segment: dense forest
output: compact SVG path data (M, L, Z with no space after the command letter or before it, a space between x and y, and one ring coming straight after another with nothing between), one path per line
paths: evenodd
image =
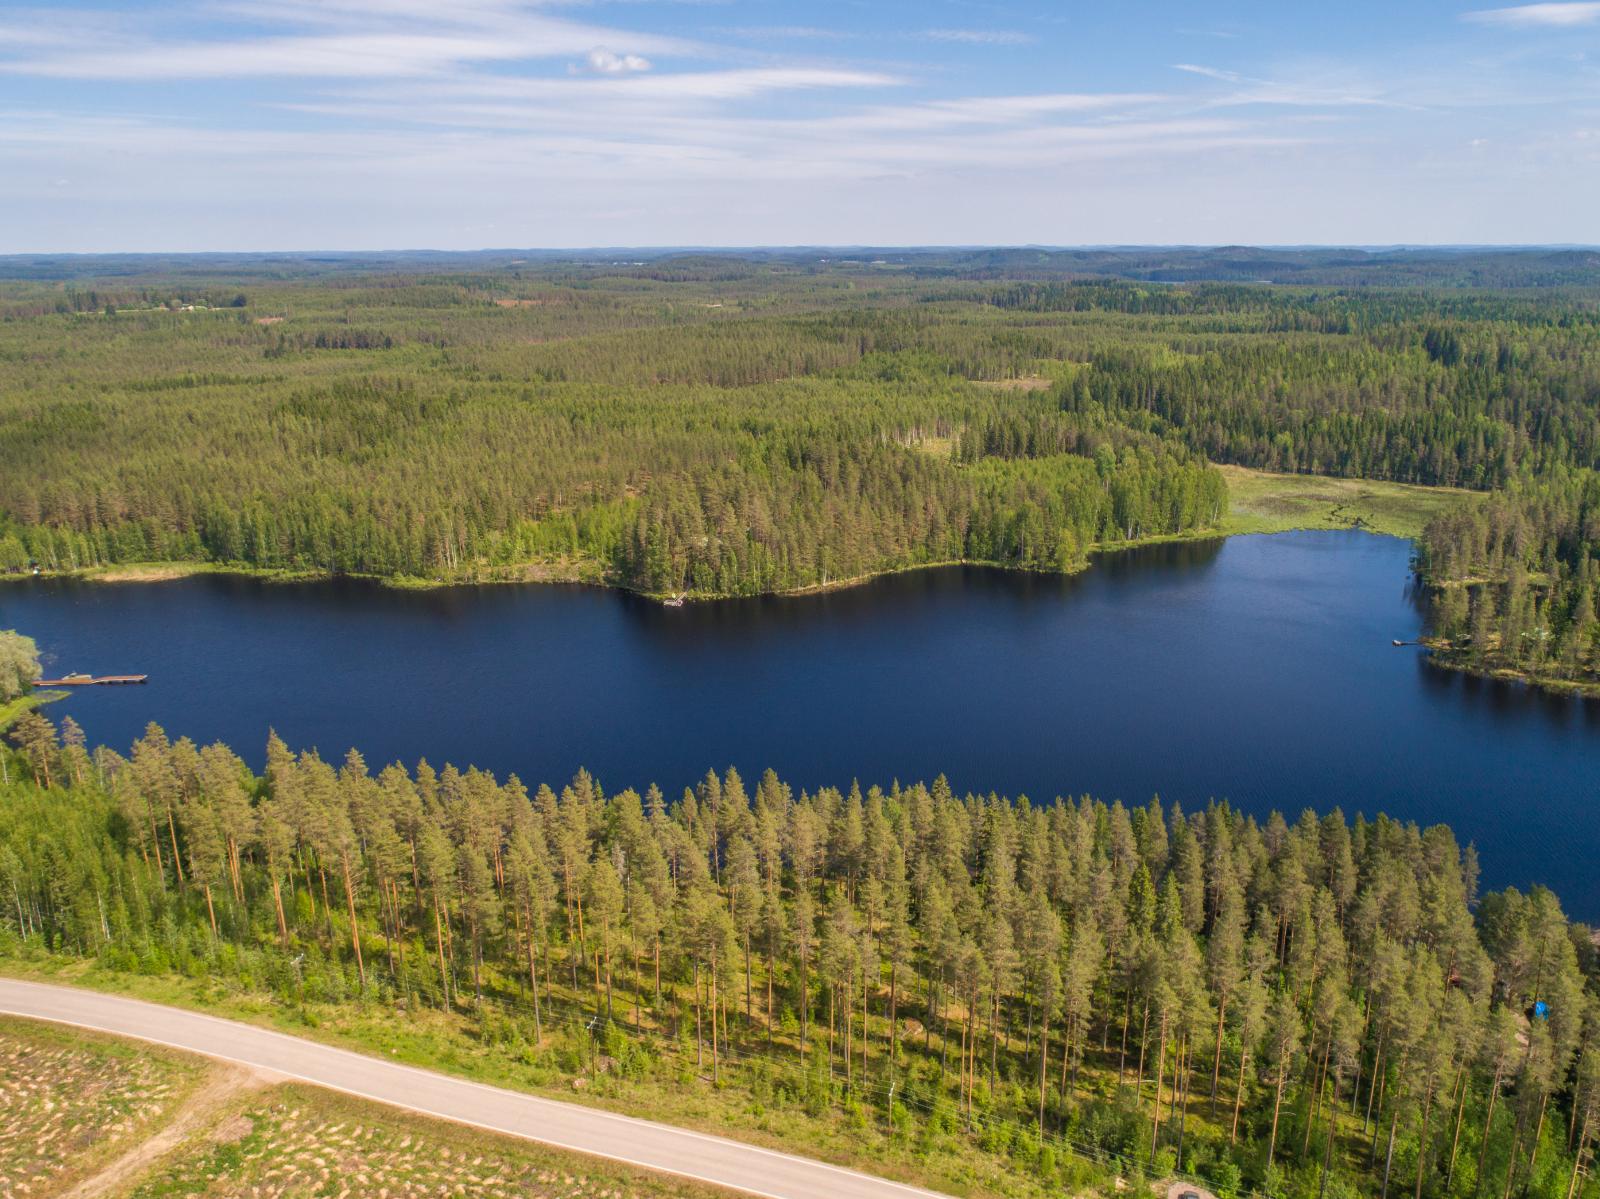
M1484 505L1444 513L1429 524L1420 546L1420 565L1434 585L1431 621L1438 660L1481 672L1507 671L1552 686L1591 685L1600 678L1600 619L1596 610L1600 571L1600 473L1560 470L1492 496Z
M99 277L46 278L50 264L12 262L0 290L0 572L67 571L128 562L194 561L290 572L347 572L420 579L587 578L657 594L744 594L810 588L908 566L962 560L1050 570L1076 569L1093 550L1221 528L1229 500L1217 463L1493 491L1493 507L1435 527L1419 557L1439 595L1440 636L1459 665L1595 683L1596 639L1584 604L1596 530L1577 499L1579 472L1600 469L1600 292L1585 254L995 251L874 257L647 255L625 262L522 256L175 259L141 275L139 259L103 261ZM1500 536L1466 537L1469 522L1518 528L1510 571ZM1498 558L1471 584L1454 574L1478 550ZM1315 285L1270 287L1240 278L1289 277ZM1193 282L1152 282L1191 267Z
M1600 970L1593 931L1568 920L1549 891L1478 893L1476 856L1446 829L1309 812L1260 822L1221 803L1188 814L1173 806L954 795L946 785L795 792L769 772L751 788L733 771L709 774L671 802L658 789L609 795L586 773L557 789L450 767L370 768L354 750L337 765L270 740L261 778L224 745L198 747L151 726L128 754L87 749L77 726L26 713L0 753L0 954L48 950L137 975L181 974L296 1005L404 1005L459 1014L485 1043L520 1045L529 1062L594 1060L691 1088L733 1088L802 1120L837 1112L914 1144L955 1143L1014 1161L1046 1182L1085 1158L1134 1177L1183 1170L1227 1196L1595 1196L1589 1173L1600 1131Z

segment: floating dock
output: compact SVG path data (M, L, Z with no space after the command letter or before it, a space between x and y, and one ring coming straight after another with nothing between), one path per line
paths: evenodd
M142 674L95 676L78 673L74 673L59 678L35 680L33 686L41 687L145 684L149 676Z

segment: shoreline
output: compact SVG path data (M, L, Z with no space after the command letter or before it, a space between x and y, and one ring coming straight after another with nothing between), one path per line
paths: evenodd
M1066 570L963 558L895 564L842 579L756 593L691 592L681 595L686 602L765 596L789 597L829 593L909 571L961 565L1070 576L1088 568L1097 556L1153 545L1301 531L1350 531L1415 540L1428 518L1442 509L1483 494L1460 489L1335 476L1270 472L1229 464L1216 464L1228 486L1228 508L1213 528L1090 545L1081 562ZM32 578L71 579L108 583L157 583L214 573L249 577L274 582L300 582L342 578L358 579L405 591L512 583L564 583L605 587L661 603L677 594L645 591L622 584L599 559L580 558L481 566L446 577L337 572L305 568L268 568L204 561L164 561L118 564L30 574L0 575L0 584Z
M74 581L107 585L146 585L173 582L204 575L227 575L273 583L291 584L351 579L397 590L426 592L456 587L557 584L593 586L661 603L680 595L687 604L734 599L787 598L825 594L868 584L894 575L952 567L973 567L1068 578L1090 569L1098 557L1167 544L1193 543L1296 532L1359 532L1372 536L1400 536L1359 525L1340 528L1298 523L1271 529L1221 527L1176 534L1162 534L1130 540L1090 545L1082 561L1066 569L975 558L951 558L887 566L867 573L771 591L666 593L640 590L618 581L596 563L529 563L483 568L482 572L442 578L290 568L262 568L242 564L207 562L149 562L0 576L0 585L31 581Z
M6 703L0 705L0 733L5 733L24 713L68 697L69 692L62 690L46 689L41 691L32 690Z
M1481 669L1451 656L1455 651L1439 644L1436 640L1423 637L1416 642L1428 651L1426 660L1432 666L1471 678L1496 683L1515 684L1531 690L1543 692L1565 698L1576 698L1586 700L1600 700L1600 683L1587 683L1580 680L1545 678L1507 667Z

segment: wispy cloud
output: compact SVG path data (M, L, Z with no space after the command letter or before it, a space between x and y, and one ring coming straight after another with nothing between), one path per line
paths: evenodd
M1583 0L1580 2L1549 2L1475 11L1464 14L1464 19L1471 22L1506 26L1540 28L1568 28L1600 23L1600 3Z
M237 0L229 11L261 23L261 29L246 35L210 40L167 40L128 33L33 43L45 52L0 57L0 72L66 79L138 81L269 77L360 78L422 76L455 70L472 65L584 56L601 46L624 71L648 54L691 54L700 49L684 39L652 34L640 34L552 16L499 0L458 0L449 6L422 4L415 0L331 0L319 6L288 0L269 9L250 0ZM13 53L29 45L25 40L10 45Z
M856 38L857 34L848 31L811 26L793 25L776 25L772 26L720 26L708 31L714 35L748 39L807 40L836 41Z
M1254 105L1305 108L1379 107L1412 108L1417 106L1387 94L1383 88L1346 72L1326 72L1292 80L1278 80L1248 76L1234 71L1190 63L1175 63L1173 69L1232 85L1234 89L1206 99L1205 103L1212 107L1229 107Z
M622 75L651 70L652 64L648 59L636 54L627 54L619 55L602 47L597 47L589 52L586 61L587 69L592 73L604 75Z
M1031 35L1020 31L1003 30L949 28L935 28L920 31L916 36L933 41L978 45L1015 46L1030 44L1037 40Z

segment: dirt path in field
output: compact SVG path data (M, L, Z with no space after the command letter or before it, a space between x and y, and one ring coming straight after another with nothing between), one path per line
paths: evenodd
M235 1095L269 1084L273 1081L265 1072L231 1064L220 1064L213 1067L203 1080L152 1134L64 1193L60 1199L79 1199L118 1194L137 1181L149 1167L200 1129Z

